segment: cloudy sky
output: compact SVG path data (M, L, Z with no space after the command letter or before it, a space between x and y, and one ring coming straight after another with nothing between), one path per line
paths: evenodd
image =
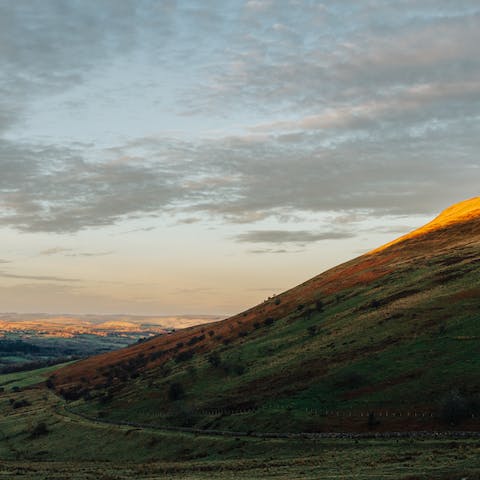
M2 311L49 312L204 313L229 314L256 303L337 264L388 241L421 224L452 203L480 194L480 148L480 5L478 0L338 0L334 1L212 0L0 0L0 303Z

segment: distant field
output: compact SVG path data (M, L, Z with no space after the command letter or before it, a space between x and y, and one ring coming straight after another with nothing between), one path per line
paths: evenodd
M266 478L290 480L297 479L394 479L480 479L480 440L305 440L241 438L178 433L96 423L70 415L64 408L64 403L47 390L34 389L0 395L0 478L16 478L42 480L68 479L75 480L107 480L172 478L189 480L218 479L256 480ZM14 402L22 402L22 406L13 407Z
M192 316L171 316L167 317L149 316L115 315L66 315L60 316L40 314L0 314L0 373L20 364L37 362L42 364L35 367L46 366L48 361L55 360L65 361L72 358L82 358L122 348L154 336L168 333L174 330L217 321L221 317L204 315Z

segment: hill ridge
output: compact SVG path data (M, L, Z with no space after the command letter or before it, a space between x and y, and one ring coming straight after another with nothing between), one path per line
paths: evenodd
M269 431L275 429L310 431L326 428L330 430L362 431L367 427L362 416L350 421L348 414L325 419L308 412L337 410L362 411L385 409L392 411L432 411L425 421L395 417L382 420L380 430L442 428L434 411L440 399L451 391L461 391L472 405L476 404L472 396L480 394L480 358L477 351L480 328L478 314L480 291L480 201L478 197L449 208L413 236L404 236L389 248L355 258L221 322L198 326L161 336L121 350L86 359L57 371L49 384L68 399L85 397L84 414L100 413L111 419L181 425L183 421L200 428L246 430L253 420L258 430ZM223 412L220 417L202 414L211 411Z
M392 246L407 240L415 238L426 234L452 225L470 220L480 216L480 197L473 197L450 206L444 210L436 217L431 221L424 225L392 241L369 252L369 254L376 253L387 249Z

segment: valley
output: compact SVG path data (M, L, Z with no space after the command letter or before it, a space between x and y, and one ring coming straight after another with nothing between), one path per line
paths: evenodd
M61 315L0 313L0 372L7 373L11 371L30 369L63 362L67 360L82 358L122 348L154 336L171 334L175 329L220 320L217 316L148 316L118 315Z
M469 429L479 430L480 357L478 353L479 324L480 200L472 199L457 207L459 214L452 217L451 209L434 221L432 228L427 226L384 248L376 250L330 270L296 287L222 322L194 327L150 340L138 345L81 361L59 370L50 379L56 392L78 403L75 408L81 413L117 421L128 421L158 425L239 431L290 432L419 430L440 430L463 424Z
M0 470L7 478L46 479L151 479L163 476L186 479L345 478L374 479L480 479L480 387L479 324L480 200L476 197L448 210L428 225L380 248L325 272L285 292L221 322L203 318L201 324L164 332L152 331L153 336L109 352L38 369L0 374ZM138 331L119 321L119 336ZM99 322L91 330L104 331L105 323Z

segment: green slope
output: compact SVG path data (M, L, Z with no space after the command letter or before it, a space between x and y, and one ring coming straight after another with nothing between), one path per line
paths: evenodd
M56 388L72 398L85 397L74 404L79 412L114 420L128 420L154 425L172 425L227 430L254 431L405 430L458 428L448 423L444 407L448 399L461 412L450 417L468 429L478 429L478 398L480 384L480 217L474 208L466 215L410 236L401 241L333 269L263 304L216 325L199 327L164 339L156 339L134 348L94 358L60 371L54 379Z

